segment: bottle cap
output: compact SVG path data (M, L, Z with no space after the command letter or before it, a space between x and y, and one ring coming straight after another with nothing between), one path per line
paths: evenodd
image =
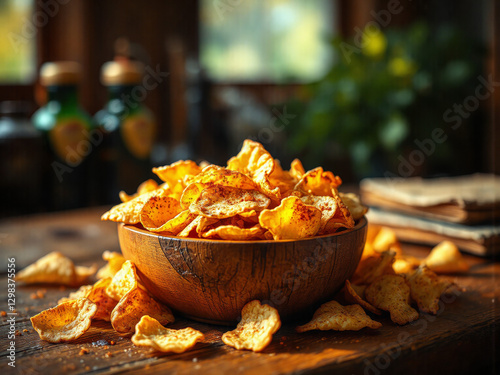
M106 86L120 85L127 84L137 84L141 82L143 74L143 66L141 63L133 61L122 60L120 61L114 61L108 62L103 65L101 69L101 83Z
M71 61L58 61L56 62L50 62L43 64L40 70L40 83L44 86L63 85L76 84L80 81L81 75L81 67L79 63Z

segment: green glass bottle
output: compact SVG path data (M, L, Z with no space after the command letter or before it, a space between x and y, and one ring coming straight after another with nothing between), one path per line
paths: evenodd
M143 74L143 69L140 63L126 60L109 62L103 65L101 72L101 81L108 89L108 103L94 117L95 122L102 133L104 140L100 150L100 173L99 177L101 197L101 203L117 203L120 189L132 195L141 182L154 177L151 171L152 166L150 157L155 139L157 127L154 117L150 110L142 103L144 87L140 86Z
M79 63L67 61L45 63L40 69L40 84L46 88L48 99L47 103L33 114L32 122L35 127L42 132L45 144L44 177L43 188L48 210L59 210L83 207L89 203L89 187L90 183L89 156L100 141L101 135L93 129L92 118L78 105L78 86L81 76L81 69Z

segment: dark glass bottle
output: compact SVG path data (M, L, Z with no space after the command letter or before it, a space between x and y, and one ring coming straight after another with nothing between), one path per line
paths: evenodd
M32 121L35 127L42 132L45 142L44 179L43 188L49 210L62 210L87 206L89 199L90 173L89 156L100 141L100 134L93 130L92 119L78 104L77 88L81 73L80 65L74 62L51 62L43 65L40 72L40 83L46 88L48 97L47 103L33 114Z
M101 72L101 81L108 89L108 101L104 108L94 115L94 119L103 136L103 143L100 148L99 157L100 173L99 177L101 197L101 203L116 203L119 199L119 191L123 190L130 194L134 192L140 183L153 177L150 157L156 134L156 125L154 117L150 110L142 104L146 88L141 86L142 74L142 67L139 63L128 61L113 61L103 65Z

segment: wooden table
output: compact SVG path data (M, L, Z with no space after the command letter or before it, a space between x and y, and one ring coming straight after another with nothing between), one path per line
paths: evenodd
M499 354L500 291L499 286L500 264L493 261L467 256L467 260L472 266L469 274L450 277L465 290L445 300L437 316L423 316L412 324L400 327L394 325L386 316L374 318L382 322L383 327L375 331L365 329L358 332L315 331L302 334L294 333L295 325L285 324L274 337L273 342L262 352L239 351L225 345L219 340L228 327L203 324L178 317L172 328L192 327L203 332L207 338L192 350L182 354L162 354L143 347L135 347L128 338L117 335L109 323L97 322L77 341L64 344L51 344L41 340L32 328L29 318L42 310L54 306L59 298L65 296L72 290L51 286L16 286L16 303L15 328L18 333L14 340L8 339L10 316L0 317L1 368L9 373L34 374L54 374L143 372L187 374L294 374L311 373L366 374L449 374L468 373L487 374L500 373ZM6 220L0 223L1 310L7 310L7 258L15 257L16 271L21 269L45 254L57 250L71 257L77 264L88 265L95 263L102 265L101 255L104 250L119 250L115 224L99 222L103 208L90 209ZM424 257L429 248L405 245L404 249L414 255ZM7 366L10 360L6 351L11 341L15 342L15 368ZM35 292L47 290L43 298L32 299ZM82 348L88 349L88 354L79 354Z

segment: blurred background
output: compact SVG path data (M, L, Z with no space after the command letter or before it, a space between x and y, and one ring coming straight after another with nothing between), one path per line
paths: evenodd
M245 137L261 142L285 168L298 156L308 170L320 165L354 184L364 177L450 176L480 172L500 173L500 143L499 4L493 0L466 1L462 0L186 0L182 1L38 0L0 0L0 217L59 210L119 202L118 191L133 194L140 182L153 177L150 168L183 159L202 160L224 165L228 158L237 153ZM68 60L79 64L56 63Z

